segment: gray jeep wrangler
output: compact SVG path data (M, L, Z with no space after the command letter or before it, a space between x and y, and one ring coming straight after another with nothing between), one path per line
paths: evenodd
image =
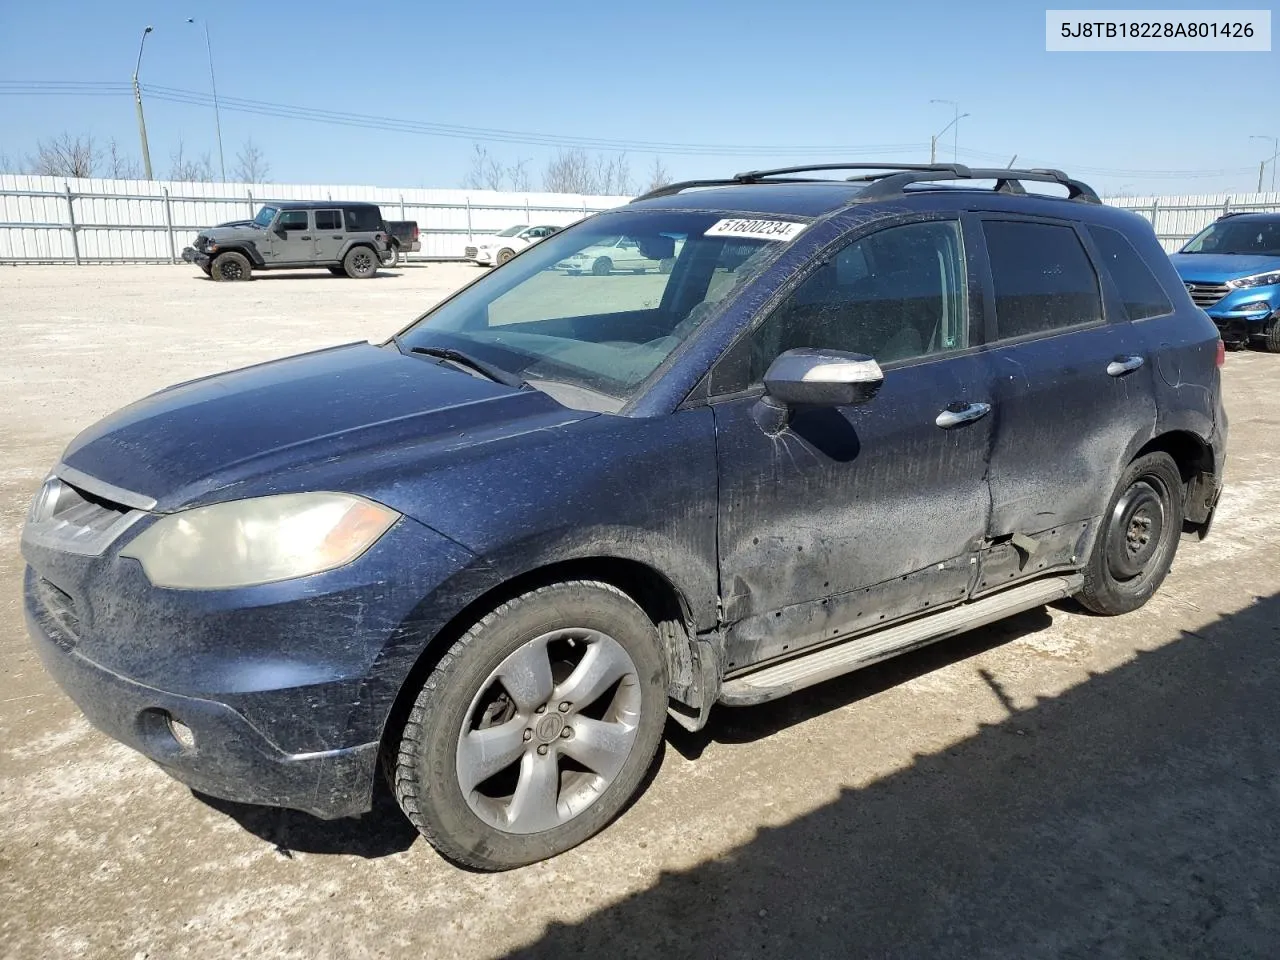
M379 206L370 203L321 201L300 201L265 204L253 219L224 224L201 231L193 245L182 250L182 260L195 264L215 281L250 280L253 270L264 270L327 267L332 274L364 279L375 275L382 257L388 253L388 234Z

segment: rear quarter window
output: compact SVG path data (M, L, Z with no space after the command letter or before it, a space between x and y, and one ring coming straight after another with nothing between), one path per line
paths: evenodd
M1116 286L1129 319L1134 321L1173 313L1173 306L1159 282L1140 255L1121 232L1112 229L1098 226L1089 226L1089 232L1098 248L1105 266Z
M382 229L382 219L379 209L375 207L349 207L344 210L348 232L374 232Z
M998 337L1004 340L1100 322L1103 316L1097 275L1075 230L1071 226L1023 221L986 220L983 225L994 287Z

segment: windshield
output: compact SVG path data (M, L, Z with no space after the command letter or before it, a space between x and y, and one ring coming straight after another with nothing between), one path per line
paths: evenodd
M513 226L491 235L498 237L512 237L517 235L529 227L526 225L516 225L518 226Z
M278 211L277 207L265 206L258 211L252 222L257 226L264 228L270 225Z
M1280 256L1280 220L1246 219L1242 218L1219 221L1213 224L1188 243L1180 252L1194 254L1260 255Z
M722 300L748 280L786 241L724 235L719 214L665 211L623 211L598 215L540 242L429 313L399 337L402 350L425 347L457 349L518 376L558 398L585 390L595 397L595 409L617 410L681 342L690 336ZM626 238L615 256L593 256L586 264L577 254Z

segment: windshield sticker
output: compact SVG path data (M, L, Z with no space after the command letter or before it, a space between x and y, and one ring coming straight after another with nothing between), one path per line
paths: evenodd
M780 241L789 241L798 235L806 228L807 224L784 221L757 219L722 219L705 231L705 236L713 237L720 236Z

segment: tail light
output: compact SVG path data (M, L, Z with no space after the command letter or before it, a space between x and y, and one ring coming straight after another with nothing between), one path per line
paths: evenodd
M416 241L419 240L419 226L415 223L412 228L412 240Z
M1220 336L1217 342L1216 347L1215 366L1219 368L1223 367L1225 362L1225 345Z

